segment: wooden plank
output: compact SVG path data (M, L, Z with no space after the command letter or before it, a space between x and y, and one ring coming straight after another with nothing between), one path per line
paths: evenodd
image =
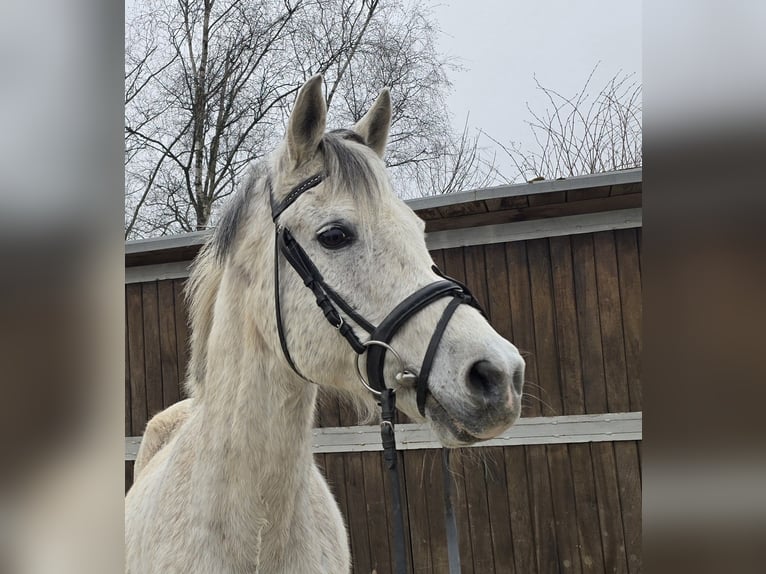
M424 476L424 486L421 492L425 499L428 514L429 534L429 543L431 558L432 571L436 573L449 571L449 552L448 554L445 516L444 483L442 469L442 463L443 449L434 449L423 452Z
M572 236L573 261L577 315L586 413L608 413L603 364L603 353L601 345L601 334L593 242L592 235Z
M466 285L477 299L482 307L486 309L488 305L488 298L485 255L483 246L472 246L464 249L464 260L466 281Z
M590 445L593 460L594 480L598 502L598 510L605 569L606 572L628 572L627 566L621 509L616 473L614 452L612 443L594 443Z
M624 195L635 194L642 194L642 182L635 182L633 183L627 183L615 185L610 186L610 196Z
M625 538L625 546L628 565L628 570L631 574L640 572L642 564L642 537L642 520L641 477L636 442L628 442L614 443L615 460L617 470L622 521Z
M466 476L464 466L464 460L466 453L461 449L453 449L450 458L450 468L452 473L454 490L453 504L458 532L458 543L461 562L461 574L474 574L474 567L473 552L471 536L472 532L469 527L468 508L466 493ZM477 571L475 574L483 574Z
M522 417L539 416L543 413L541 406L543 399L537 386L538 382L537 358L535 353L534 324L532 313L529 273L526 246L525 242L513 242L506 244L506 255L508 270L510 290L511 312L513 320L513 336L512 341L520 351L526 362L525 378L526 382L524 396L527 400L522 411Z
M444 269L444 254L443 250L437 249L439 250L434 250L430 252L432 259L439 269Z
M347 528L349 525L349 506L347 500L347 493L344 458L345 454L340 453L326 454L325 461L326 478L331 491L334 497L337 502Z
M591 200L601 198L608 198L611 194L611 185L602 186L585 189L566 190L566 201L573 202L578 202L586 200Z
M500 447L485 447L482 452L486 465L485 481L489 515L489 531L491 536L493 559L494 557L495 572L502 573L515 574L515 568L513 546L513 538L511 528L510 510L508 500L507 472L506 471L504 449Z
M468 522L465 527L470 528L473 555L474 573L495 572L495 568L491 534L489 526L490 522L485 479L486 470L483 458L467 452L463 459L463 470L465 477L465 488L468 513Z
M567 445L548 445L546 449L551 482L551 495L558 553L558 561L561 571L571 573L578 574L582 572L579 548L579 537L572 475Z
M448 275L456 279L461 282L465 282L466 280L463 250L462 246L457 248L445 249L444 252L444 272Z
M552 272L553 294L555 309L555 325L562 398L562 414L583 414L585 410L577 321L577 312L575 302L574 271L573 272L571 241L569 237L549 238Z
M142 307L141 284L126 285L126 310L128 329L128 358L130 366L130 405L131 427L134 433L143 433L147 420L146 390L145 383L144 358L143 319Z
M513 540L513 555L515 570L518 574L538 572L535 549L539 543L535 540L531 514L531 503L525 449L521 446L504 448L507 494L510 516L511 529Z
M144 350L146 381L147 409L150 418L163 410L162 372L160 344L158 297L157 282L142 284L142 299L144 334Z
M485 253L486 273L488 296L488 301L485 309L489 315L491 323L500 335L512 342L513 337L510 301L510 290L508 280L508 272L506 262L505 247L502 243L484 246Z
M361 454L363 470L367 520L370 545L370 568L380 574L392 571L391 554L389 539L389 532L390 528L387 516L388 509L386 505L383 475L383 469L381 465L381 455L377 452L366 452Z
M429 531L428 510L424 493L426 487L424 475L425 465L425 454L421 451L407 451L402 453L405 480L404 484L407 494L407 503L411 540L412 560L411 565L414 572L432 572L432 565L429 538Z
M536 542L535 551L539 572L558 572L560 563L552 503L550 479L546 457L545 446L538 445L524 446L526 450L532 512L532 525Z
M561 386L559 380L558 357L555 335L555 323L550 254L547 239L540 239L527 241L527 253L530 275L530 285L537 365L537 384L541 399L546 402L541 405L544 415L555 416L563 414Z
M160 355L162 374L163 408L167 408L180 400L180 380L178 368L178 362L175 317L175 301L173 281L160 281L158 287L159 323L160 345Z
M186 303L184 295L184 290L185 280L173 280L174 292L174 300L175 322L176 337L177 367L180 380L185 381L188 375L187 370L189 351L189 328L188 324ZM180 398L186 398L185 388L181 384L180 391Z
M528 196L529 204L531 206L539 206L553 204L560 204L566 202L567 191L559 191L546 194L536 194Z
M625 357L617 260L613 232L594 233L594 245L598 291L598 298L601 333L601 341L604 359L604 373L605 377L608 409L611 412L626 412L630 410L630 406Z
M362 457L362 453L348 453L344 455L347 505L347 522L349 530L353 568L354 572L371 572L370 543L368 528L368 515L365 494L364 475Z
M131 416L131 383L130 360L129 337L127 315L127 292L124 299L125 309L124 331L125 347L124 364L125 362L125 392L124 396L125 408L125 435L128 436L139 434L144 429L139 429L133 430Z
M605 572L598 509L598 502L595 486L590 445L586 444L570 444L568 447L572 472L575 511L579 528L579 546L582 572L586 574L601 574Z
M596 415L575 415L556 417L536 417L522 418L512 427L494 438L467 446L462 449L482 449L496 446L500 447L526 445L630 441L640 440L642 436L642 412L608 413ZM382 451L378 425L366 425L350 427L329 427L312 429L312 452L317 453L340 453ZM428 424L397 424L397 448L401 451L439 449L443 447ZM135 450L142 437L126 437L126 457L131 458L130 444L135 444Z
M636 230L618 230L615 234L617 256L619 271L619 284L626 363L626 369L630 402L630 410L642 410L641 365L641 339L642 317L641 282Z

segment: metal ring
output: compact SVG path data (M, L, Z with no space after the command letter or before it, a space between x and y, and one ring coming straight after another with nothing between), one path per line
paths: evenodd
M406 366L403 360L393 347L386 343L378 340L371 339L362 343L363 347L375 346L379 346L384 348L393 354L400 366L400 373L412 372ZM355 365L358 377L363 386L372 393L377 396L381 396L381 392L372 388L362 374L359 364L359 360L362 354L358 354L356 358Z

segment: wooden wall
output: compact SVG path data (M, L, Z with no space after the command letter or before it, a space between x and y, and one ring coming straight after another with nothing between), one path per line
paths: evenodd
M524 417L641 411L640 358L641 307L640 228L433 251L434 260L448 274L466 283L482 303L496 329L521 349L527 361ZM463 573L640 572L641 441L465 448L453 453L452 468L456 490L455 502ZM126 436L140 435L148 417L183 397L181 382L187 360L185 311L181 294L183 279L126 284ZM387 479L378 451L317 455L349 526L355 574L390 571ZM447 572L441 461L439 450L415 450L403 452L404 488L412 564L416 573ZM321 426L347 426L357 424L350 409L327 395L321 397L317 424ZM126 462L126 489L131 484L132 464Z

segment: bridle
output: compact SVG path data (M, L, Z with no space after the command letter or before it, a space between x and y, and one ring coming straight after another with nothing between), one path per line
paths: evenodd
M435 265L431 268L442 278L419 289L405 298L376 326L363 317L331 287L326 282L318 269L287 227L280 225L279 216L306 192L320 184L326 177L321 173L308 178L292 188L285 198L277 202L271 196L271 209L275 230L274 281L277 331L284 356L292 370L303 380L312 383L297 367L290 353L285 337L280 295L279 260L280 253L297 273L314 296L327 321L344 337L357 356L356 366L358 375L363 385L378 398L381 409L381 434L386 464L391 472L391 478L394 522L394 558L397 574L406 572L403 520L394 429L395 403L396 399L395 388L385 385L384 372L386 354L390 352L400 365L395 378L401 383L413 383L416 389L417 408L424 417L426 402L429 393L428 380L439 344L450 320L460 304L467 304L484 313L477 301L464 284L441 273ZM419 371L409 368L390 344L394 336L417 313L436 301L445 298L451 298L435 327ZM362 341L344 316L352 321L369 335L368 340ZM367 353L366 370L367 380L362 374L358 359Z

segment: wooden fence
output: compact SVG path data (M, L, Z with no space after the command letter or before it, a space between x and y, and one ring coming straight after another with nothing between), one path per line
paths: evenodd
M435 261L446 273L466 283L482 303L496 329L521 349L527 361L524 420L490 445L461 449L451 456L463 573L641 572L641 387L640 383L641 279L641 173L640 169L565 180L503 187L411 201L410 205L427 223L427 240ZM126 243L126 438L140 435L149 417L183 397L181 384L187 361L187 329L182 291L188 264L204 239L204 233ZM355 574L391 571L388 486L380 455L373 441L337 438L345 433L337 428L357 425L352 410L332 395L321 394L315 457L332 487L349 528ZM447 572L441 453L428 439L413 439L402 453L407 536L413 573ZM126 442L126 489L131 485L136 438ZM360 435L367 429L356 428L348 437Z

